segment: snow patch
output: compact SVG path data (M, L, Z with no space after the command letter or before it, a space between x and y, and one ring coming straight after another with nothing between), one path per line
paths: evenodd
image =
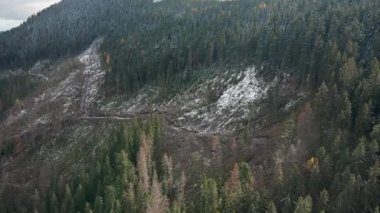
M266 82L259 77L254 66L250 66L242 70L226 70L222 72L218 70L211 72L201 80L185 91L180 92L169 100L163 100L160 96L158 88L152 88L148 86L140 90L136 96L132 97L119 97L106 100L107 102L101 105L100 111L104 114L134 114L154 112L159 112L164 113L167 118L174 122L175 126L202 134L206 134L225 131L232 131L239 126L240 122L248 117L250 104L259 105L260 100L265 97L268 90L273 84L273 82Z
M45 66L38 64L31 70L31 75L38 75L47 81L43 86L47 88L42 92L32 97L24 99L25 102L17 109L10 110L4 123L4 126L9 126L12 124L26 125L29 130L36 126L43 125L53 121L54 117L58 117L62 120L72 117L74 115L83 114L86 116L87 112L93 109L99 99L99 90L104 81L105 72L102 68L98 53L98 49L103 39L98 39L86 50L75 58L77 64L82 62L83 66L77 66L77 68L69 70L66 67L67 63L73 63L72 59L67 61L64 61L52 71L55 77L49 78L39 74ZM80 107L81 111L77 111Z
M102 42L102 39L97 39L85 52L78 56L78 60L85 65L85 69L83 73L84 77L84 81L82 87L83 92L81 102L80 104L81 110L86 116L99 96L99 91L101 86L104 82L105 74L106 74L104 69L102 69L101 64L99 57L98 51L99 47Z
M248 116L250 103L255 103L264 98L267 91L272 84L265 81L258 77L255 67L251 66L239 72L228 70L223 73L216 73L216 76L195 85L186 91L176 96L168 102L161 105L161 109L168 109L175 112L180 119L177 119L178 124L184 128L197 131L201 134L205 134L224 131L228 129L233 130L237 123ZM210 93L217 98L214 103L210 97Z
M195 117L198 113L198 112L194 110L195 111L191 111L184 114L185 117Z
M45 93L42 93L42 94L35 98L34 99L35 104L42 102L45 98Z
M43 116L35 120L31 126L30 127L38 126L46 124L49 122L49 118L48 115L43 115Z
M24 109L22 110L21 110L19 114L17 116L19 117L23 116L28 112Z
M262 96L264 92L261 86L259 81L256 77L255 67L249 67L244 73L244 78L239 82L235 85L230 86L222 95L217 102L218 110L222 110L229 107L235 107L243 103L248 103L253 101Z

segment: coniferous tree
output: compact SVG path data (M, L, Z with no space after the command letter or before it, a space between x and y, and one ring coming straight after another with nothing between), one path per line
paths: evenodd
M315 112L316 118L320 120L321 121L326 121L329 117L329 102L330 104L329 97L329 91L325 83L323 82L319 88L314 100L314 107L313 111Z
M73 200L71 190L68 184L66 184L65 187L64 198L61 207L60 211L61 213L66 212L70 213L75 212Z
M157 179L157 174L154 174L151 187L151 199L146 212L149 213L163 213L167 212L169 208L169 204L167 198L163 193L162 195L161 186Z
M346 92L345 91L342 95L341 100L341 107L338 117L340 123L342 127L347 128L349 128L351 123L351 103L349 99L348 93Z
M40 207L41 199L40 192L36 189L34 190L33 201L33 208L35 211L39 211Z
M169 196L171 195L173 187L174 182L173 171L173 162L171 157L169 157L165 154L164 153L163 162L163 185L164 193Z
M95 199L94 206L94 213L100 213L104 212L104 205L103 198L99 196L98 195Z
M378 88L380 84L380 65L377 59L375 58L374 57L371 61L370 66L370 76L369 76L371 84L373 85L374 89Z
M322 211L327 212L328 209L329 197L328 191L324 189L324 190L321 191L319 195L319 211Z
M370 129L371 125L370 114L370 105L367 103L365 103L360 109L356 118L355 125L355 130L357 135L360 135L367 134Z
M298 202L297 200L296 206L294 212L295 213L311 213L312 211L312 200L310 196L308 195L305 197L299 197Z
M116 162L119 175L120 179L121 186L126 187L132 182L133 183L135 182L137 178L135 174L135 169L133 165L129 160L129 158L125 151L123 149L120 153L116 154Z
M82 186L82 184L79 184L77 188L76 189L74 196L75 209L78 211L81 211L85 206L86 199L85 196L84 190Z
M54 213L58 213L58 200L55 194L56 193L52 193L49 203L49 209L48 207L49 212Z
M352 58L348 58L347 60L343 65L340 71L340 80L343 87L347 87L351 86L353 80L358 77L359 73L356 63L354 58L350 57Z
M217 188L217 184L214 179L210 178L203 176L200 190L201 196L200 194L199 212L206 213L215 213L219 212L219 197Z
M149 150L147 142L145 136L142 136L140 148L138 154L138 159L137 164L139 179L140 183L139 185L142 191L140 192L144 193L147 193L149 190L150 181L150 177L148 168L149 158Z
M86 202L84 210L84 213L93 213L93 212L89 203L87 202Z
M105 190L105 194L104 205L105 212L116 213L115 208L116 210L116 201L117 199L116 190L114 186L107 186Z
M268 206L266 211L264 212L269 213L277 213L277 210L275 205L274 202L271 201Z

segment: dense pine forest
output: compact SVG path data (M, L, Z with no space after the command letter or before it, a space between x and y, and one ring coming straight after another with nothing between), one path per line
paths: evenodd
M205 212L293 212L297 213L318 212L379 212L380 196L380 0L249 0L223 1L201 0L166 0L156 3L146 0L86 0L80 1L64 0L59 3L31 17L20 27L0 34L0 73L17 68L28 69L39 60L61 60L83 51L95 38L104 38L100 51L102 66L106 69L104 90L107 95L121 95L131 97L148 85L158 87L164 100L188 88L195 82L205 77L203 70L243 67L253 64L271 68L273 75L280 73L291 76L297 89L309 95L295 112L280 115L273 122L284 124L280 131L281 141L271 155L287 155L303 141L303 158L288 159L284 167L276 166L274 175L263 185L256 184L255 170L244 159L240 159L225 168L228 172L211 174L207 172L189 180L189 172L182 168L166 153L161 150L163 123L159 114L146 119L136 119L121 127L117 127L86 161L84 166L68 177L57 174L53 177L48 192L44 194L35 189L29 207L22 207L8 203L0 203L0 212L57 212L152 212ZM0 113L4 113L35 89L36 83L27 74L4 80L0 78ZM236 133L239 144L245 145L240 133L254 128L250 122L244 122L244 129ZM273 115L279 110L276 101L269 101ZM272 99L276 99L276 94L284 91L269 91L274 93ZM95 144L98 138L92 138Z

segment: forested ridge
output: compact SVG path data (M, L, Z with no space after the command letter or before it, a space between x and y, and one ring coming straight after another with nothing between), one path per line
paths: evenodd
M8 68L33 65L37 60L49 58L54 59L78 53L90 44L94 39L107 34L112 34L117 28L119 33L124 31L129 22L134 22L144 14L144 10L140 9L144 1L131 1L111 0L113 1L102 0L90 1L86 0L82 1L64 0L30 17L19 27L6 32L2 33L0 37L0 46L2 50L0 58L0 71ZM126 27L119 27L121 22Z
M295 112L277 118L284 127L281 131L281 142L273 155L289 155L302 143L304 157L286 161L286 166L275 165L275 174L266 186L258 187L255 183L255 172L247 162L236 162L226 175L200 174L199 182L189 186L186 177L186 171L179 170L169 156L160 152L161 121L158 116L144 122L137 120L133 124L116 130L90 159L84 173L73 176L69 182L58 175L52 183L47 194L43 196L36 188L31 209L38 212L244 212L379 212L380 190L380 0L250 0L228 1L167 0L157 3L146 1L99 0L87 1L62 0L62 2L32 17L20 27L0 34L0 70L21 66L27 67L39 60L47 58L54 59L79 52L95 38L103 37L104 41L100 49L103 66L107 70L104 88L108 94L132 95L149 84L160 88L165 99L203 77L203 70L210 68L221 70L226 67L237 67L255 64L267 66L279 73L290 74L295 80L297 89L310 94ZM34 84L27 84L22 77L19 84L10 84L0 80L0 98L8 107L25 93L22 88L32 88ZM2 204L7 211L16 211L18 207ZM273 114L280 110L273 100ZM245 127L248 131L253 124L248 122Z

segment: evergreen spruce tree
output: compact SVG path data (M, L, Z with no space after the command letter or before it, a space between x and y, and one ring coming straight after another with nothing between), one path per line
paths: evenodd
M63 213L65 212L70 213L74 213L75 211L72 195L71 190L68 184L65 185L64 198L61 207L60 212Z
M316 118L322 122L326 122L330 117L329 118L330 113L329 110L330 104L329 95L329 91L325 83L323 82L319 88L317 93L315 96L313 106L313 111L315 112Z
M294 212L295 213L311 213L312 211L312 200L310 196L308 195L305 197L299 197L298 202L297 200L296 206Z
M355 59L351 57L352 58L348 58L346 62L343 65L340 71L340 81L343 87L346 88L350 86L351 86L353 80L357 78L359 74Z
M338 116L339 121L340 125L344 128L349 128L351 123L351 113L352 115L351 108L351 103L347 92L342 93L341 102L340 112Z
M166 195L171 196L172 191L174 183L173 170L173 163L172 158L167 156L168 155L164 154L163 161L162 166L163 164L163 177L162 175L163 182L163 186L164 192Z
M116 188L115 190L114 186L107 186L105 190L105 194L104 205L105 212L116 213L115 211L116 205Z
M103 198L99 196L96 196L94 204L94 213L103 213L104 211L104 205Z
M277 210L275 205L273 201L271 201L268 205L268 206L265 212L268 213L277 213Z
M32 198L33 198L33 208L35 211L39 211L40 210L41 198L40 193L36 188L34 191L34 194Z
M58 204L59 206L58 200L54 192L53 194L52 192L49 204L49 208L48 209L50 213L58 213Z
M86 199L83 187L82 188L82 184L79 184L77 188L76 189L74 196L75 209L78 211L82 211L84 209L86 201Z
M375 58L374 57L371 61L370 66L370 81L374 88L375 89L379 87L380 85L380 65L377 59Z
M87 202L86 202L84 210L84 213L93 213L92 208L91 210L91 205Z
M204 213L215 213L219 212L219 197L218 193L217 184L215 180L211 178L208 178L204 176L202 179L200 191L201 195L200 194L199 212Z
M364 103L366 104L362 105L359 111L355 121L355 129L356 135L361 136L359 135L364 135L368 134L369 131L371 126L370 110L370 106L368 103Z
M129 158L127 154L123 149L120 153L116 154L116 160L117 168L122 188L123 187L128 187L129 185L129 183L135 183L137 178L135 174L136 174L135 168L133 164L129 160Z
M321 191L319 195L319 211L322 211L327 212L329 204L329 196L328 191L324 189L324 190Z

